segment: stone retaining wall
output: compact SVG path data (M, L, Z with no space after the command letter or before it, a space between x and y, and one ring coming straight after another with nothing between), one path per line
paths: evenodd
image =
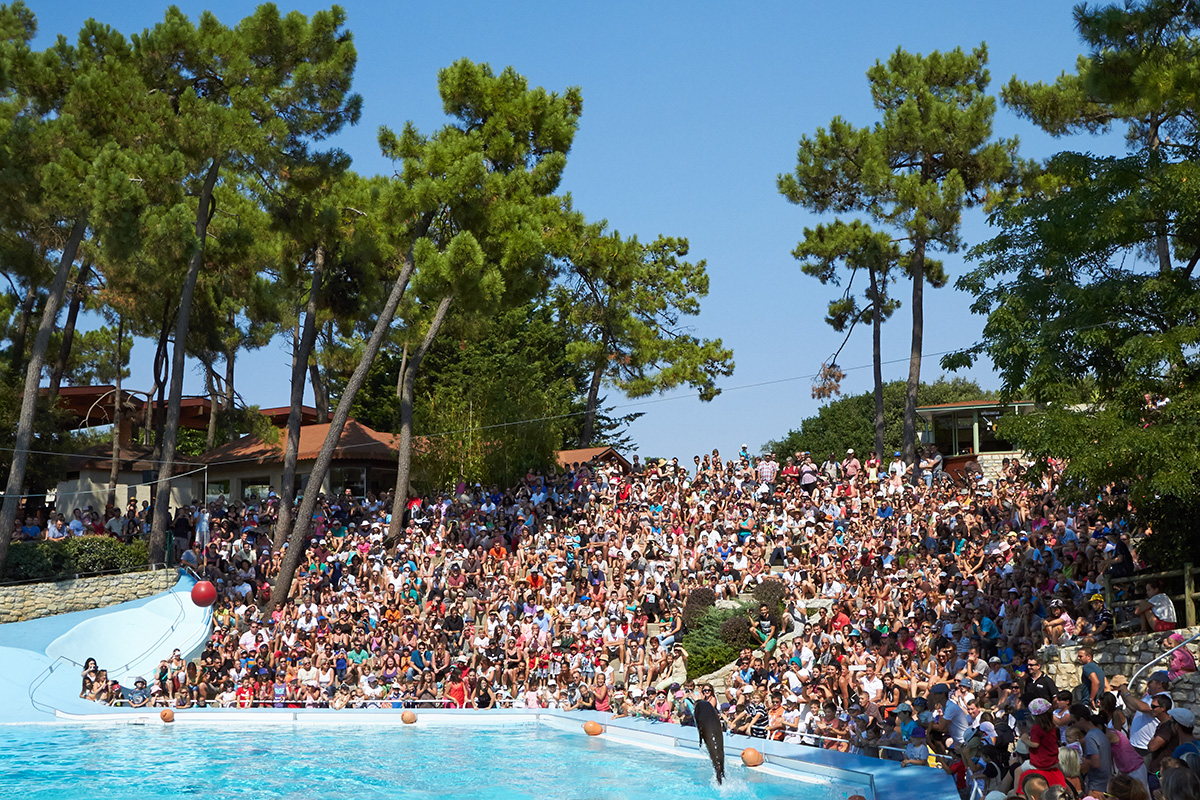
M1200 632L1200 627L1179 629L1171 632L1121 637L1093 646L1095 662L1102 668L1109 679L1118 674L1130 677L1142 666L1165 652L1160 642L1172 633L1180 633L1186 639ZM1047 646L1039 652L1047 673L1061 689L1072 689L1081 682L1081 670L1077 662L1078 647L1059 647ZM1172 684L1171 693L1175 702L1200 710L1200 673L1191 673ZM1167 669L1171 659L1162 659L1142 676L1142 681L1151 672L1158 669ZM1138 690L1144 688L1144 683L1139 681ZM1189 645L1195 656L1197 647Z
M92 609L148 597L172 588L179 581L179 572L175 568L150 571L7 587L0 587L0 623L16 622L65 613Z

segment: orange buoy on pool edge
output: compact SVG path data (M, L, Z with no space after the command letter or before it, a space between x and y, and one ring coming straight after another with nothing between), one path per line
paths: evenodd
M166 723L170 723L174 721L174 713L172 709L168 708L161 709L160 716L161 720Z
M195 605L202 607L208 607L213 605L217 598L217 592L215 586L210 582L205 579L196 583L192 588L190 593L191 598Z
M742 751L741 757L745 766L754 767L761 765L764 760L763 754L754 748L747 748Z
M406 724L412 724L417 721L417 717L415 713L411 710L406 710L402 712L401 717L402 722Z
M590 736L597 736L603 734L603 727L598 722L591 720L584 722L583 727L584 731Z

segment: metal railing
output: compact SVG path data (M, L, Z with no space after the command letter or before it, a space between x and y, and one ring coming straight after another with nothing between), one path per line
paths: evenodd
M330 699L320 700L300 700L290 699L281 701L272 699L235 700L228 703L219 703L215 701L206 701L204 707L227 709L274 708L297 710L340 710L344 708L398 709L413 708L460 708L452 698L409 699L399 698L354 698L346 701L343 706L333 706ZM113 707L134 707L128 700L121 698L104 704ZM172 703L157 705L150 702L137 708L179 708ZM164 697L161 692L149 698Z
M134 665L142 661L152 652L163 644L165 640L179 628L186 616L186 608L179 596L180 592L167 592L178 606L178 613L168 628L149 646L139 654L123 664L106 670L113 673L124 673ZM60 666L69 665L82 669L84 664L66 656L60 655L53 660L47 669L37 675L30 684L28 691L28 697L31 704L37 710L52 714L59 710L55 707L38 701L35 696L37 691Z
M798 733L792 734L800 737L802 741L796 743L814 747L818 746L808 740L813 740L824 743L831 743L846 744L859 750L873 750L894 752L904 754L905 748L892 745L884 745L828 736L812 733ZM952 761L954 757L946 754L938 754L929 749L928 756L940 761Z
M47 583L53 583L97 577L159 571L165 569L175 568L163 562L156 562L122 569L113 569L88 572L68 573L57 576L0 581L0 588L14 587Z
M1182 642L1168 650L1156 656L1148 662L1140 667L1129 680L1129 686L1131 690L1142 675L1152 666L1162 660L1170 656L1178 650L1185 648L1191 643L1200 638L1200 633L1196 633Z

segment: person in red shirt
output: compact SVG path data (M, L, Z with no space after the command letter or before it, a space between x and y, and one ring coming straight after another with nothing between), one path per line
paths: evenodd
M1034 721L1029 733L1021 736L1020 740L1028 746L1030 753L1030 771L1042 775L1050 785L1065 785L1065 778L1059 766L1058 753L1058 733L1054 722L1051 703L1043 698L1035 698L1029 704L1029 709ZM1017 778L1023 780L1023 774Z
M851 623L851 619L847 613L846 613L844 605L838 607L837 613L832 623L832 628L835 630L840 630Z
M446 707L457 708L465 708L465 686L463 682L461 671L457 668L452 668L450 672L447 685L445 689L445 695L452 702Z
M251 708L254 704L254 691L249 677L244 677L236 691L236 703L238 708Z

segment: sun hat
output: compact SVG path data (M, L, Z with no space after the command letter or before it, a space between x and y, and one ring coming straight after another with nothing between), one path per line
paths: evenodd
M1035 698L1030 702L1029 707L1030 713L1036 716L1049 712L1051 708L1050 703L1043 698Z

